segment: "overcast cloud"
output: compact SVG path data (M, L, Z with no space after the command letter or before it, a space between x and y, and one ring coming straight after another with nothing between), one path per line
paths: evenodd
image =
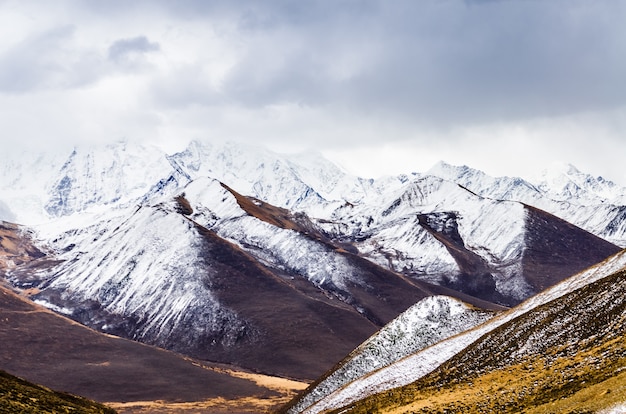
M171 149L180 149L191 139L239 140L263 144L281 152L316 148L360 174L372 175L425 170L440 159L481 168L494 175L528 175L554 160L568 161L593 174L600 174L626 185L626 174L620 165L626 152L626 0L450 0L188 1L61 1L0 1L0 125L3 145L14 147L115 141L121 138L153 142Z

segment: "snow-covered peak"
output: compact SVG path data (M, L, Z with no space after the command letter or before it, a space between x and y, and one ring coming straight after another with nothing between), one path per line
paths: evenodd
M535 179L537 186L543 191L551 197L557 200L571 202L575 204L598 203L608 202L621 205L626 204L626 188L618 186L614 182L607 180L600 176L596 177L582 172L574 166L568 163L559 162L555 162L541 172Z
M190 180L204 176L212 177L244 194L253 196L278 206L292 208L323 202L323 198L309 185L301 179L286 158L263 148L236 143L222 143L216 144L207 142L193 141L185 151L167 157L174 168L189 176Z
M145 192L171 170L163 152L155 147L138 144L128 141L120 141L115 143L98 145L84 144L73 147L61 147L51 151L14 153L0 161L0 196L5 208L4 215L24 224L33 224L44 223L52 217L58 217L98 206L106 205L111 206L134 202L139 199Z
M3 156L0 160L0 197L5 207L0 219L15 221L22 224L34 224L46 221L48 217L44 209L44 205L46 198L46 188L55 175L55 171L59 170L72 152L72 148L60 147L53 151L42 152L32 151L3 151Z
M486 177L486 174L482 171L471 168L465 165L458 166L447 163L444 161L439 161L428 170L425 173L425 174L439 177L448 180L456 182L462 179L466 180L473 176L481 178Z
M74 149L56 175L46 186L47 198L43 206L50 216L61 216L84 210L93 205L124 204L137 200L170 168L162 151L155 147L122 141L118 143L94 147L88 146L79 146Z

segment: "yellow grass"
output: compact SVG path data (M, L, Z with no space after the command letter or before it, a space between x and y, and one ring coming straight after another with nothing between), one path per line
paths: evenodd
M122 403L105 403L115 409L121 414L182 414L201 413L211 414L234 413L267 413L286 403L298 392L306 388L308 384L288 379L227 369L204 367L239 378L246 379L254 382L259 386L275 391L280 396L269 398L264 398L252 396L231 400L227 400L221 397L214 398L201 401L180 403L161 401L142 401Z
M382 399L377 412L400 414L405 413L457 412L470 413L505 412L521 412L534 414L588 412L594 412L626 402L626 338L621 337L580 353L572 358L556 358L549 361L543 357L530 358L521 363L487 373L471 380L445 386L439 389L428 387L421 389L405 389L402 398L407 398L410 394L411 403L398 406L392 401L398 394ZM602 361L602 356L610 354L614 357Z

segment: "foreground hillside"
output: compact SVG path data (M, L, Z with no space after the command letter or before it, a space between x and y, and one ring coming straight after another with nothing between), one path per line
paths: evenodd
M39 386L11 375L5 372L0 370L0 413L20 414L25 413L57 414L65 413L88 414L115 414L116 411L101 404L79 397L70 394L53 391L47 388Z
M303 392L302 396L283 408L281 412L296 414L338 390L350 382L366 375L436 343L473 327L493 317L494 312L481 310L453 298L445 296L432 296L422 300L397 317L358 347L331 370L312 384Z
M626 276L626 253L622 252L605 262L571 278L480 326L416 354L388 369L385 375L375 374L354 382L325 402L304 411L311 413L334 408L339 412L361 413L384 412L404 413L475 412L593 412L626 402ZM407 365L412 366L413 380L400 379ZM419 375L419 355L423 364L432 366ZM446 349L455 349L450 357L442 357ZM440 351L429 356L428 350L436 348Z

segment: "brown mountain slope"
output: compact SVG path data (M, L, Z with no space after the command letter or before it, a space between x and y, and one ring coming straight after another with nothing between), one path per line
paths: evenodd
M33 382L100 401L119 402L160 400L181 402L214 399L236 400L252 397L267 399L280 399L283 395L275 390L265 387L230 370L188 359L173 353L131 341L98 333L30 302L4 287L0 288L0 368Z
M551 214L528 205L524 205L525 213L525 221L524 240L518 272L528 288L526 297L540 292L564 279L589 267L620 251L619 247ZM430 224L430 217L437 214L422 214L418 216L420 225L432 234L438 241L442 243L458 265L461 271L459 279L448 286L454 289L482 299L511 306L521 303L521 299L505 296L496 291L496 282L493 275L503 263L490 264L482 257L468 249L458 231L456 212L438 213L438 215L449 217L451 226L438 229Z
M320 375L382 326L422 298L436 294L447 294L455 296L466 296L445 288L407 279L348 253L344 253L365 283L349 287L351 296L344 302L318 289L300 277L282 273L262 266L243 250L199 225L198 230L205 238L205 254L213 267L219 269L218 277L213 277L214 292L225 306L234 309L252 328L250 333L228 347L218 345L202 348L206 344L198 344L198 348L190 348L184 351L200 357L231 363L278 375L309 379ZM470 301L487 308L498 307L490 303L467 297Z
M620 251L619 247L549 213L531 206L525 205L527 213L525 240L525 249L522 261L522 266L524 278L535 290L535 292L539 292L580 271Z
M603 278L535 308L489 332L429 374L412 384L375 395L350 406L350 413L431 413L454 412L480 413L487 412L510 413L586 413L626 403L626 283L626 270L622 269Z

